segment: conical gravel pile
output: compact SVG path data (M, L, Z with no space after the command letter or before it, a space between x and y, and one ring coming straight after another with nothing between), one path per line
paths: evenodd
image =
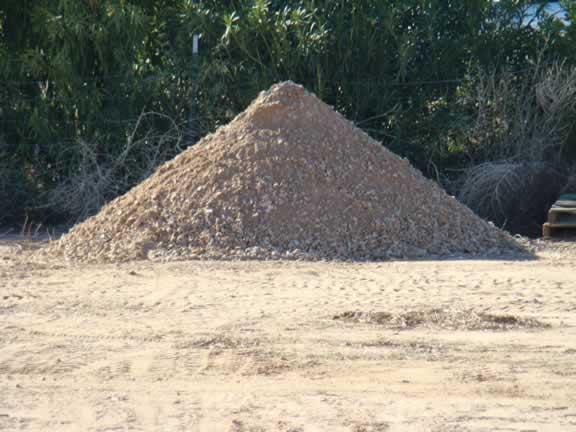
M517 249L509 236L482 220L410 165L408 161L393 154L302 87L291 82L283 82L264 92L242 113L231 122L159 168L150 178L107 205L98 214L73 228L66 236L48 246L47 253L85 262L113 262L142 259L172 259L195 258L209 259L276 258L309 259L372 259L434 255L469 254L496 255Z

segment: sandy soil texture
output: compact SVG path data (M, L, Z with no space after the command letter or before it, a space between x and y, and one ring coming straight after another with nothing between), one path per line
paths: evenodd
M576 431L576 253L539 248L538 259L523 261L434 261L369 263L229 262L130 263L119 265L75 266L27 262L17 242L0 242L0 431L176 431L273 432L494 431ZM513 323L499 328L461 325L463 310L473 311L475 317L501 317L494 322ZM398 318L429 310L444 311L438 320L403 321ZM511 315L539 325L517 326Z

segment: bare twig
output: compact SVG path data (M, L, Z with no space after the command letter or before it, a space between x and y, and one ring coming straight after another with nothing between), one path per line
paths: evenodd
M472 161L506 160L511 161L528 160L532 161L551 160L555 162L561 160L565 144L571 129L576 111L576 68L567 66L562 63L557 63L547 67L536 65L534 74L529 79L521 79L512 74L497 77L495 73L480 73L476 87L471 100L476 107L476 115L475 124L468 134Z
M158 166L182 150L183 135L182 128L169 117L163 114L154 112L142 112L136 122L123 147L119 145L120 151L114 154L110 154L99 152L97 144L82 140L76 142L80 155L77 173L68 177L59 185L50 192L47 206L58 209L76 217L77 221L85 219L96 212L107 202L130 188L152 174ZM152 125L146 127L146 120L152 117L158 117L169 121L170 126L167 130L160 132Z

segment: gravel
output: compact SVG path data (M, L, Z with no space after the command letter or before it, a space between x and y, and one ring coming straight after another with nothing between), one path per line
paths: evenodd
M124 195L107 204L98 214L76 226L65 236L49 245L44 252L47 256L63 256L69 260L83 262L116 262L145 259L164 260L195 259L261 259L360 260L479 254L485 257L519 251L520 247L510 236L484 221L401 158L386 149L304 88L291 82L283 82L260 94L254 102L228 125L219 129L159 168L153 175Z

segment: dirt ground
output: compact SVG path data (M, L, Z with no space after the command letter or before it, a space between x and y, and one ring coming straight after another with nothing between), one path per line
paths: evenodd
M469 431L576 431L576 249L542 249L535 260L513 261L463 260L371 263L237 262L192 262L81 266L35 262L20 251L31 247L18 241L0 241L0 431L115 431L296 432ZM405 327L333 318L348 311L401 313L431 308L468 309L481 313L537 319L551 327L473 330L462 327L445 328L424 324Z

